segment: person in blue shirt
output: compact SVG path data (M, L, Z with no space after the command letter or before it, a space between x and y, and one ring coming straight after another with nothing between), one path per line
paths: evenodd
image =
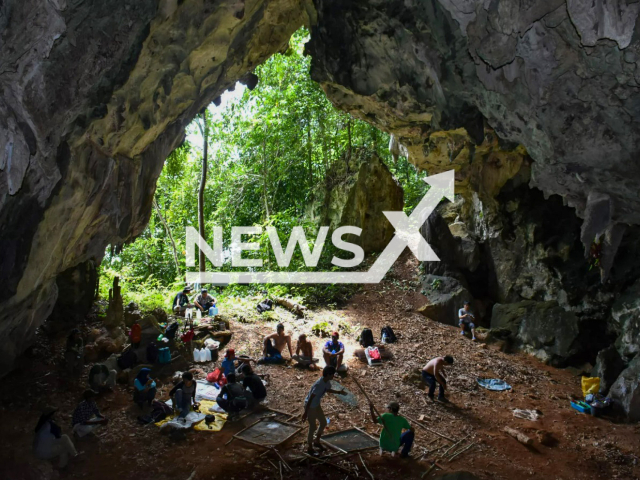
M134 394L133 398L135 403L142 409L144 402L147 402L150 406L156 395L156 383L149 375L151 371L149 368L142 368L134 380Z
M240 357L236 357L234 348L229 348L226 353L224 359L221 363L221 368L226 378L231 374L235 374L238 381L240 381L244 378L243 369L244 365L250 365L250 362L256 362L254 359L247 356L241 355Z
M326 342L323 348L323 354L324 360L327 366L334 366L337 372L342 365L343 361L344 353L345 349L343 343L339 341L339 332L333 332L332 335L331 340Z
M475 326L474 322L476 317L470 309L470 302L466 301L463 308L459 309L459 326L461 329L461 335L465 335L465 327L467 324L472 334L472 341L476 341L475 332Z

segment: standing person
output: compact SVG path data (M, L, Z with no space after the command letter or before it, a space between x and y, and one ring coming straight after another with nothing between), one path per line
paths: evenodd
M156 395L156 383L149 375L151 371L149 368L142 368L139 372L134 381L134 393L133 400L141 408L143 408L144 401L151 405L151 404Z
M196 400L196 394L197 382L194 381L193 374L189 372L185 372L182 376L182 381L177 384L169 393L175 411L179 412L179 418L184 420L191 410L191 407L198 408L199 404Z
M299 366L308 368L311 370L316 370L317 368L316 362L318 362L318 359L313 358L313 347L312 343L307 340L306 334L299 334L296 350L296 354L292 358L297 361Z
M74 433L77 437L83 437L91 433L97 428L108 423L108 419L100 414L99 410L95 402L95 398L97 397L97 393L92 390L86 390L83 394L83 399L78 405L74 411L72 417L72 425Z
M332 379L336 372L334 366L325 366L322 372L322 377L314 383L305 399L305 406L302 421L308 421L309 425L308 438L308 448L307 452L312 455L315 453L314 446L321 450L325 450L320 441L323 431L327 424L326 418L321 406L321 400L325 393L329 393L347 395L346 390L333 390L329 388ZM318 427L315 426L318 422Z
M257 362L260 364L269 363L273 364L282 363L284 362L282 355L285 345L287 346L290 356L293 357L290 335L285 335L285 329L283 324L278 324L276 333L266 336L263 343L263 353L264 357Z
M191 291L191 286L185 286L182 291L177 293L174 298L172 305L173 313L180 316L184 316L187 308L193 308L194 305L190 303L188 295Z
M381 432L379 442L381 456L384 451L391 452L393 457L402 445L403 447L400 458L407 458L412 447L414 439L414 430L406 419L399 415L400 405L396 402L392 402L387 405L388 412L376 417L374 405L370 403L370 412L373 423L380 423L383 427Z
M213 311L212 310L216 305L216 299L208 294L208 290L203 288L200 293L196 298L194 302L196 308L200 309L202 313L209 314L207 315L212 316Z
M243 377L242 384L244 388L249 390L251 397L249 403L251 407L255 407L266 399L267 393L266 389L260 377L254 373L249 363L241 365Z
M236 375L232 373L227 376L228 383L222 387L221 391L216 400L217 405L229 414L229 421L232 421L236 419L239 412L246 408L248 404L244 387L236 382Z
M339 333L336 331L332 333L331 340L326 342L323 348L323 355L326 365L330 365L335 367L337 372L342 365L345 348L342 342L339 341Z
M141 338L142 340L142 329L140 325L136 319L132 325L129 333L131 342L133 348L136 349L140 346Z
M88 377L88 383L90 389L100 393L110 391L115 387L117 374L116 370L109 370L106 365L97 363L90 369Z
M78 328L73 328L67 338L65 356L66 364L69 371L80 371L84 364L84 346L82 337Z
M476 341L475 330L475 316L470 309L470 302L466 301L463 308L459 309L459 326L461 329L460 335L465 335L465 327L468 326L472 334L472 341Z
M66 467L70 454L73 458L78 455L73 443L68 435L62 435L62 429L54 422L54 416L58 408L50 407L46 407L43 411L37 424L35 430L35 437L33 445L33 450L36 457L45 460L52 460L59 456L59 467L62 468Z
M423 380L429 387L428 395L431 400L434 400L434 396L436 385L437 383L439 386L438 400L445 403L449 401L443 396L446 389L446 378L444 375L444 367L453 364L453 357L448 355L443 357L437 357L429 361L422 370L422 376Z

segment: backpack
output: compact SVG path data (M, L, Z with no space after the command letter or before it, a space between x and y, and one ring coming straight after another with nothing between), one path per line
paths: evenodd
M158 348L154 343L150 343L147 347L146 352L146 357L148 362L153 364L157 361L158 357Z
M221 368L216 368L216 369L208 374L206 378L209 383L217 383L221 386L223 386L227 383L226 378L222 372Z
M164 413L165 417L170 415L174 413L173 412L172 408L163 401L157 400L153 400L152 405L152 411L151 415L155 417L156 415L155 416L156 411L158 411ZM158 421L160 420L155 420Z
M273 306L273 301L269 299L265 299L257 305L257 310L259 313L263 313L265 311L271 310Z
M369 328L364 328L361 333L359 340L360 345L364 348L366 348L375 344L375 343L372 330Z
M164 336L170 340L174 339L176 335L179 326L177 322L174 322L167 327L165 331Z
M137 356L133 350L129 349L120 355L117 360L117 366L122 370L133 368L132 367L137 364Z
M397 341L397 338L391 326L386 326L381 329L381 333L382 343L393 343Z
M166 364L171 362L171 355L169 347L165 347L158 349L158 362L162 364Z

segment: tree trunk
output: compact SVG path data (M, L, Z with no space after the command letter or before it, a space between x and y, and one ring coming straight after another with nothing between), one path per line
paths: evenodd
M351 160L352 154L352 146L351 125L351 119L349 116L347 124L348 141L347 158L346 165L347 169L347 173L351 172L350 171L349 166Z
M266 131L265 133L265 137L263 141L263 191L264 202L265 206L266 218L268 220L270 216L269 208L268 203L268 176L267 178L268 169L266 151Z
M208 135L207 112L206 107L202 115L203 127L202 131L203 135L203 147L202 168L202 172L198 196L198 213L199 233L202 238L206 240L204 222L204 194L207 178L208 156ZM203 273L206 269L205 260L205 254L201 248L199 251L199 271Z
M310 114L308 119L307 140L308 161L309 181L309 187L312 188L314 180L313 175L312 149L311 138L311 116Z
M172 246L174 260L176 269L178 275L180 271L179 265L176 245L172 235L171 229L169 227L163 215L154 196L153 200L153 204L157 212L157 213L161 220L170 239Z

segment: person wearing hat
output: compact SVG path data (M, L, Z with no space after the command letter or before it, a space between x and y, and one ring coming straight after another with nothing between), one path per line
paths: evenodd
M326 342L323 348L323 354L324 360L327 366L331 365L335 367L338 372L342 365L345 348L342 342L339 341L339 333L336 331L331 334L331 340Z
M45 460L52 460L59 456L59 467L62 468L66 467L70 456L74 457L78 455L73 443L68 435L63 435L61 428L54 422L54 416L58 409L54 407L45 407L35 428L35 437L33 445L33 450L36 457Z
M190 301L188 295L193 289L189 286L185 286L182 291L177 293L174 298L172 308L175 315L184 316L187 308L193 308L194 306Z
M209 295L207 289L202 288L200 294L196 298L194 302L196 308L200 309L202 313L207 313L212 317L212 310L216 305L216 299Z
M98 393L90 389L83 392L83 399L78 405L74 411L72 417L72 426L75 435L80 438L85 436L93 432L97 428L108 423L108 419L100 414L99 410L95 402Z
M227 376L231 374L235 374L238 381L242 380L244 375L243 370L244 365L250 365L250 361L255 363L255 360L247 356L236 357L234 348L229 348L225 354L224 359L221 363L221 368L225 376Z
M390 452L394 457L399 448L403 446L400 456L402 458L407 458L412 447L414 439L414 430L406 419L398 414L400 407L399 403L394 401L389 403L386 407L388 411L377 417L373 403L369 404L372 421L383 426L379 439L380 455L384 452Z

